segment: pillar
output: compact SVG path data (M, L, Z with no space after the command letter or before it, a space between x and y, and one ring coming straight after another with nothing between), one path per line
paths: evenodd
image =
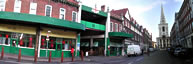
M80 33L78 33L77 37L76 48L75 53L76 55L74 56L79 56L80 54Z
M92 49L93 45L93 38L91 36L90 43L90 48L91 56L93 53L93 47Z
M36 38L35 51L37 51L38 56L37 54L38 58L40 55L40 47L41 35L41 31L40 27L37 27L36 30Z

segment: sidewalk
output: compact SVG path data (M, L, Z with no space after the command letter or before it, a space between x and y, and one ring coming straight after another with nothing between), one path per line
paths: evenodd
M17 61L18 59L18 55L14 54L6 54L8 53L4 54L4 56L3 60L10 60L11 59L12 60L16 60ZM34 61L34 57L32 56L21 56L21 62L25 62L23 61L33 63ZM37 62L48 62L48 58L44 57L39 57L41 58L38 58ZM61 58L53 58L52 57L51 62L61 62ZM70 58L64 58L64 62L71 62L72 60L71 56ZM76 57L75 56L74 61L81 61L81 58L80 57ZM84 58L84 61L90 61L90 59Z

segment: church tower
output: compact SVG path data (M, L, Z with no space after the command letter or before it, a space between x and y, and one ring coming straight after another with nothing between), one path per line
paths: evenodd
M159 37L168 37L168 23L166 23L166 20L164 14L163 5L161 5L161 15L159 27Z
M168 32L168 23L166 23L166 21L164 13L163 5L161 3L161 13L160 24L158 25L159 33L159 37L157 37L157 43L159 48L162 49L167 49L165 48L170 47L170 44Z

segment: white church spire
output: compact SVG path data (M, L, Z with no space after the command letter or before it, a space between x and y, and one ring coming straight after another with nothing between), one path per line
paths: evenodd
M161 16L160 20L161 18L160 24L166 23L164 12L162 3L161 6Z

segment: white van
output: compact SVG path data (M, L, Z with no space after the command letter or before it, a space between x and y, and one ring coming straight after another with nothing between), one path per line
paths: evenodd
M133 55L141 55L142 53L141 49L139 45L128 45L127 50L127 54L128 56Z

